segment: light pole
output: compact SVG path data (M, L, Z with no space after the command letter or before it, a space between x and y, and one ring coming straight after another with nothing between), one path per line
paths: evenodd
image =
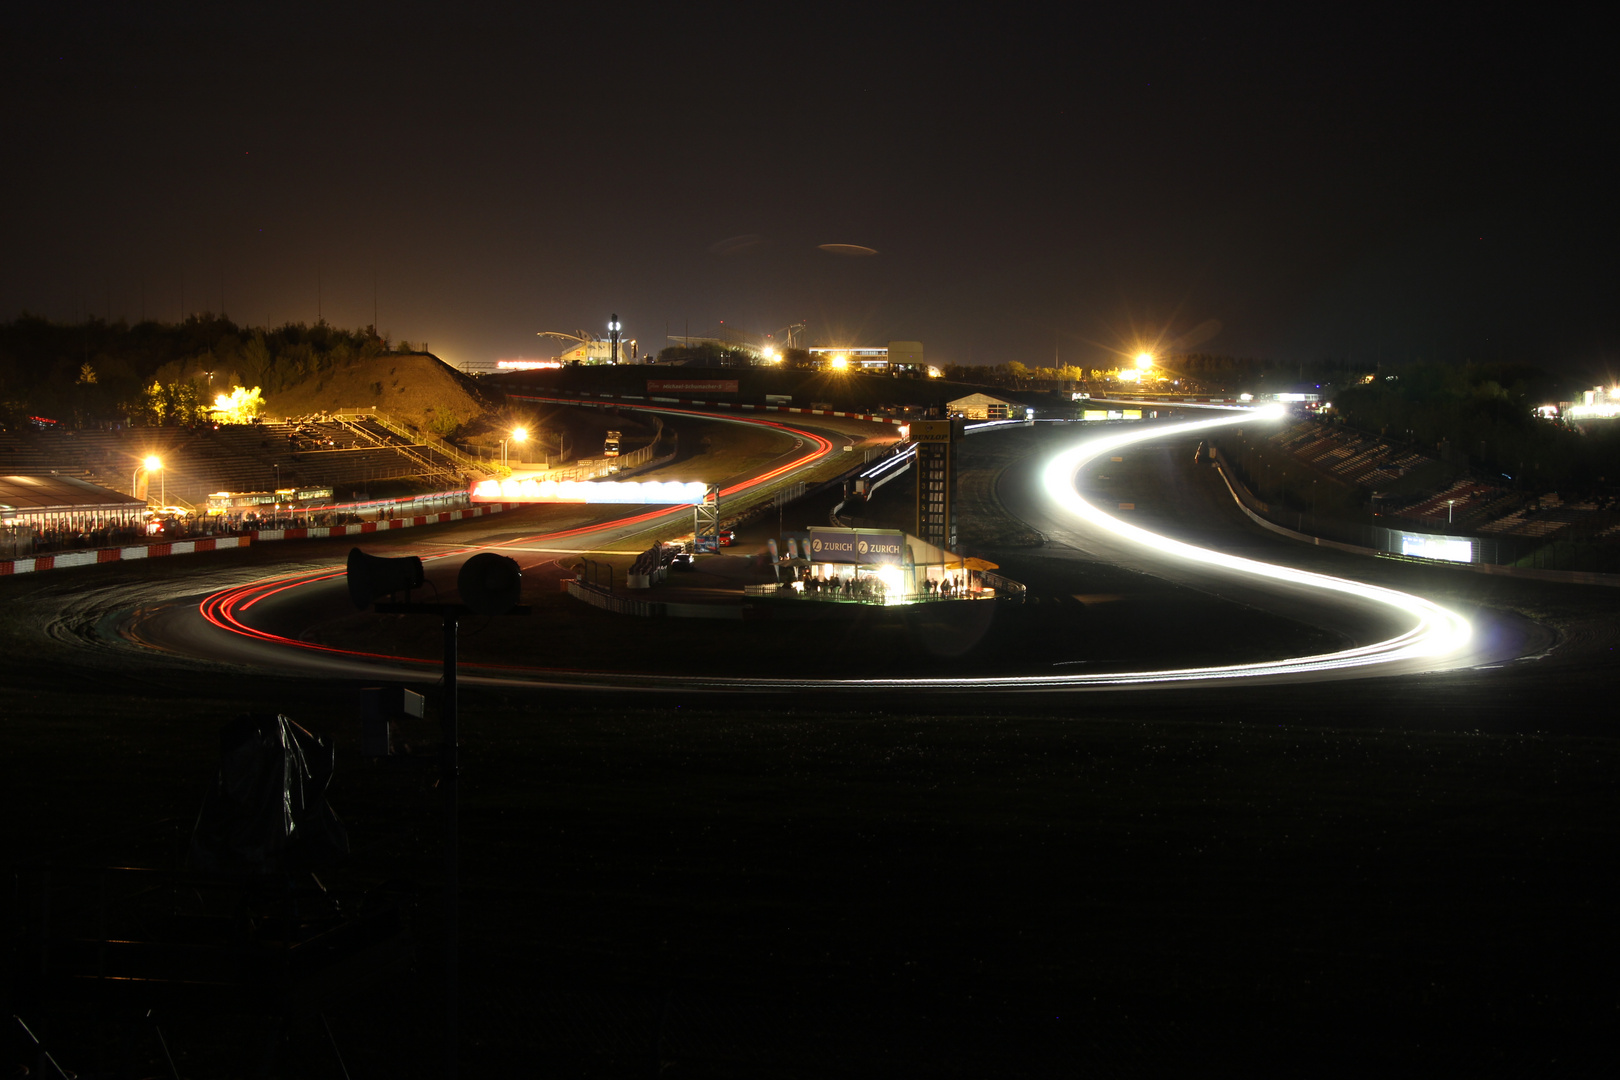
M508 459L508 443L513 441L521 443L527 440L527 430L523 427L514 428L508 438L501 440L501 464L506 467Z
M1448 525L1452 524L1453 520L1453 510L1455 499L1448 499Z
M617 365L619 358L619 346L621 330L621 325L615 312L611 317L609 325L611 348L611 365Z
M144 459L143 465L149 475L152 470L160 471L160 506L166 506L166 475L163 471L163 464L160 458L154 455Z

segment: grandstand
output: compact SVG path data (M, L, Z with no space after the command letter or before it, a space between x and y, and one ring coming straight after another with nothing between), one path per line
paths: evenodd
M130 491L143 458L154 454L163 460L161 479L153 475L171 505L201 507L212 493L264 491L294 487L362 490L373 480L414 480L450 488L465 485L477 470L477 463L439 441L416 436L383 417L359 415L300 419L287 422L169 428L82 429L38 428L0 431L0 473L12 475L61 475L79 478L116 491Z
M1313 419L1303 419L1274 433L1268 440L1274 447L1332 479L1367 492L1383 516L1409 519L1426 527L1485 535L1534 539L1609 537L1620 531L1620 510L1611 498L1565 505L1557 493L1536 494L1517 491L1467 475L1447 480L1443 487L1402 496L1376 493L1426 466L1438 466L1438 459L1407 446L1397 445L1376 436Z

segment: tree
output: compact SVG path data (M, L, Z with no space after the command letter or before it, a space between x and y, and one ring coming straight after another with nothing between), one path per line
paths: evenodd
M218 396L210 412L216 421L222 423L242 424L251 423L260 413L264 404L261 395L261 390L257 386L248 391L240 386L234 386L230 394L222 394Z
M195 385L188 383L163 383L155 381L142 391L140 398L129 409L131 422L148 426L185 426L200 422L206 417L207 410L200 403Z

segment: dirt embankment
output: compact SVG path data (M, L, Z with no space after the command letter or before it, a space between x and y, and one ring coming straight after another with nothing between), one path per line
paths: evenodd
M429 354L392 354L356 360L324 372L267 399L266 413L274 418L302 416L322 412L372 409L426 432L447 437L499 405L481 393L475 381Z

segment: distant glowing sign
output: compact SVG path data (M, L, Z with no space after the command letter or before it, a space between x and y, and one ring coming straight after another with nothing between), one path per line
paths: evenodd
M553 369L561 368L562 364L558 361L516 360L498 360L496 364L497 369L504 370L520 370Z
M487 480L476 482L469 493L473 502L539 502L668 505L697 504L705 501L710 486L702 482L606 482L538 480L531 478L520 480Z
M1401 533L1401 555L1465 563L1475 562L1473 541L1436 535Z

